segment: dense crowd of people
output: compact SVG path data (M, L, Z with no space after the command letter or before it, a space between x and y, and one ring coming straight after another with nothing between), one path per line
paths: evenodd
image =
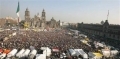
M73 38L72 36L66 35L67 30L61 30L57 31L45 31L47 32L41 31L40 32L34 31L21 31L17 32L17 34L18 35L9 37L9 39L3 42L1 42L0 46L2 47L0 48L5 48L9 49L18 48L18 49L25 48L29 48L30 46L34 46L36 50L37 49L40 49L40 47L48 47L52 49L53 48L58 48L62 51L66 51L64 50L71 48L77 48L75 49L79 48L91 51L92 50L94 50L90 47L89 47L86 45L82 43L81 43L80 39ZM1 32L0 34L1 36L4 35L9 36L8 34L10 34L16 31L8 31L6 32ZM1 37L1 39L5 37L6 36L2 36L4 37Z
M63 31L63 29L61 30L45 31L41 31L25 30L21 30L17 31L13 30L6 30L2 32L0 32L0 48L4 49L8 49L10 50L15 49L15 48L20 50L21 49L23 48L28 49L32 46L33 47L37 50L39 51L41 47L48 47L52 49L54 48L58 48L60 51L60 53L64 53L66 50L71 49L82 49L86 52L88 53L89 52L94 52L98 51L93 45L92 47L93 43L94 42L89 43L91 42L88 43L92 46L89 46L85 44L82 42L81 43L81 39L86 39L81 37L79 38L74 38L74 36L73 36L66 34L70 32L69 31L64 29ZM5 37L8 37L8 39L4 41ZM14 33L16 33L15 35L11 35Z

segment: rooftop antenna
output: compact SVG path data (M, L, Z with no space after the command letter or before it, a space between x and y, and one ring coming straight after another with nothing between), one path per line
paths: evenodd
M108 9L107 19L108 21L109 11Z

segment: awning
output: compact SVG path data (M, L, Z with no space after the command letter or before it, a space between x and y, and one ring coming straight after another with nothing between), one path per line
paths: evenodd
M10 50L4 49L4 52L3 53L7 54L11 51Z
M100 53L92 53L97 57L101 57L104 56Z

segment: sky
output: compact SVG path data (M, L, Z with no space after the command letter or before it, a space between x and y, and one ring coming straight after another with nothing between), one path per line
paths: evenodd
M33 18L38 12L40 15L41 16L43 8L45 10L46 14L46 19L47 21L51 20L52 17L54 17L54 19L58 21L59 19L61 22L78 23L82 23L80 22L87 23L99 23L103 20L104 22L107 18L108 11L109 9L109 15L108 20L110 24L120 24L120 0L19 0L20 6L20 17L23 21L24 19L24 17L26 8L28 8L30 12L30 17ZM17 18L16 12L18 3L18 0L0 0L0 18L4 18L5 17L10 16L14 18Z

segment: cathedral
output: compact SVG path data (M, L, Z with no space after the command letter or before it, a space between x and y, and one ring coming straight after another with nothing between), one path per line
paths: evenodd
M50 21L46 21L46 13L44 9L43 8L42 15L40 17L39 13L36 15L34 15L34 18L30 18L30 10L29 12L28 8L26 8L25 15L25 23L26 21L29 25L29 27L34 28L59 28L60 26L60 21L61 20L57 21L52 17L52 19Z

